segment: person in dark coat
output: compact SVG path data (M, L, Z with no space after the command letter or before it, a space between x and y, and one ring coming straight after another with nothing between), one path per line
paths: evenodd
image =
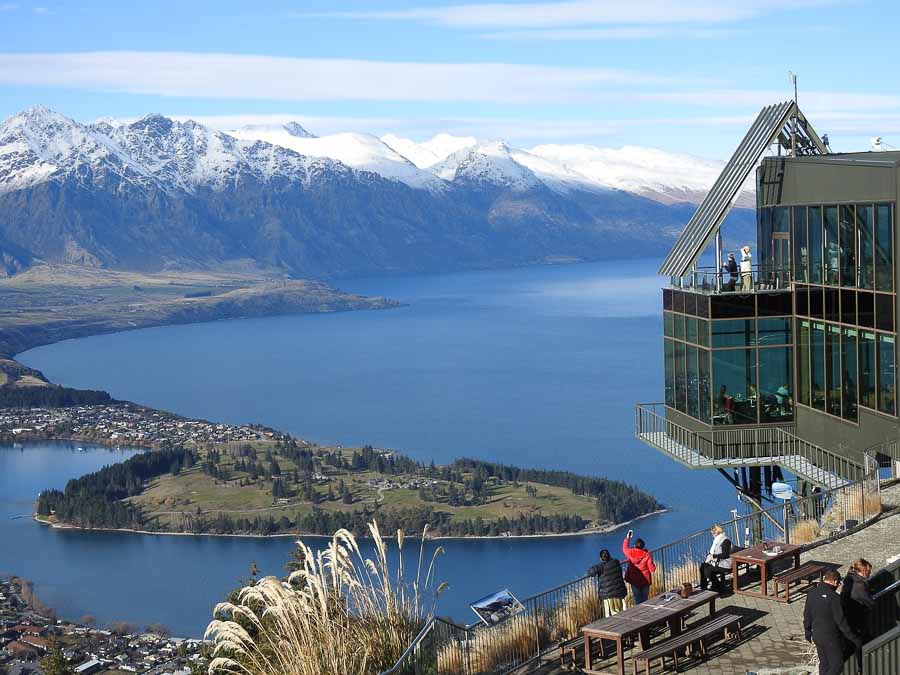
M869 580L872 570L871 564L866 559L858 559L851 564L850 570L844 579L841 588L841 598L843 609L849 625L860 637L863 644L872 638L869 628L868 614L876 604L869 587ZM856 650L856 654L858 669L862 670L862 654L860 650Z
M725 285L725 291L734 292L738 277L738 266L733 253L729 253L725 268L728 273L729 278Z
M850 626L845 616L840 595L835 591L840 581L840 576L836 571L830 570L823 575L823 580L808 592L804 613L804 631L806 640L815 644L819 658L819 675L839 675L843 671L845 656L845 640L859 649L863 642Z
M624 581L622 568L619 560L612 557L607 548L600 551L600 563L593 566L588 570L588 575L598 576L600 587L599 594L604 603L604 616L612 616L624 610L624 600L627 595L627 589Z

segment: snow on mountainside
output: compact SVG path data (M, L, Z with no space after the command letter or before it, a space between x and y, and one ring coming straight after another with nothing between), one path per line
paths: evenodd
M446 181L470 183L483 186L488 185L504 187L516 191L524 191L541 186L541 181L531 170L514 159L508 146L503 141L492 141L461 149L429 169Z
M386 178L397 180L415 188L441 189L443 183L433 175L420 169L413 163L374 135L348 132L321 137L314 136L295 123L283 126L273 126L255 125L228 131L229 135L239 139L258 140L289 149L306 156L330 158L353 168L376 173ZM293 133L300 128L305 135Z
M664 203L686 202L699 203L717 178L723 167L724 163L705 160L688 155L670 153L646 147L626 146L618 149L604 148L588 145L561 145L550 144L533 147L529 152L567 170L581 175L596 185L625 191L645 196ZM739 206L752 206L754 202L752 180L739 197Z
M177 122L160 115L149 115L131 123L104 121L91 125L83 125L43 107L34 107L0 123L0 192L22 189L49 180L75 177L80 184L100 186L116 181L120 186L157 187L166 192L191 192L199 187L225 189L245 175L267 180L277 176L307 184L312 173L324 169L347 170L333 162L305 157L273 145L239 140L191 121Z
M391 134L383 135L380 139L396 151L408 159L419 168L427 168L445 159L455 152L478 144L478 140L473 137L460 137L445 133L439 133L428 141L420 143Z

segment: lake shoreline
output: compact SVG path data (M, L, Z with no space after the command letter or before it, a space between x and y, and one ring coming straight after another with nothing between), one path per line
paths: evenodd
M249 539L306 538L331 539L332 535L293 533L286 533L265 535L245 534L201 533L137 530L125 528L83 528L64 523L51 523L43 519L35 512L31 518L37 523L56 530L65 531L100 532L113 532L146 535L196 537L236 538ZM540 533L525 535L435 536L425 536L426 541L463 540L467 541L476 540L506 540L545 539L565 537L575 537L607 534L641 520L669 512L667 507L622 522L602 527L585 529L577 532L557 533ZM412 535L404 533L404 539L421 540L421 535ZM357 537L362 540L372 540L370 536Z

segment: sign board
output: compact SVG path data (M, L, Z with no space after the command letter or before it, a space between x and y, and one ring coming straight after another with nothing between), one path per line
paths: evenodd
M498 592L485 597L470 605L473 610L486 625L493 626L514 615L524 610L524 605L507 589Z
M771 487L773 496L783 500L790 500L793 496L793 492L791 487L789 484L781 482L774 482Z

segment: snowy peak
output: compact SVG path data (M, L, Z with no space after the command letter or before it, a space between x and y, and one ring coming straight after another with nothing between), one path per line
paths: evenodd
M477 145L478 141L473 137L465 137L455 136L445 133L439 133L428 141L420 143L391 134L383 135L380 139L397 152L405 157L418 167L424 169L432 166L445 159L457 151Z
M724 164L682 154L671 153L652 148L627 146L618 149L584 145L563 145L550 144L537 146L529 150L530 154L553 164L565 171L580 175L594 185L631 192L665 203L684 202L699 203L717 178ZM739 206L753 205L752 185L750 194L744 191L739 200Z
M541 186L541 182L531 170L519 163L512 157L510 149L504 141L490 141L459 150L429 169L434 173L447 181L468 183L484 186L493 186L518 191L524 191Z
M83 125L45 108L30 108L0 124L0 192L21 189L44 181L69 177L85 186L152 187L168 192L193 191L199 187L223 189L246 176L266 181L277 175L302 182L308 181L313 164L322 164L321 160L312 160L280 147L237 139L192 121L179 122L158 114L151 114L131 123L103 121L90 125Z
M442 189L443 183L433 175L422 170L379 138L370 134L350 132L340 133L322 137L300 136L290 132L286 127L244 127L228 132L233 137L246 140L259 140L286 148L307 156L333 159L358 170L373 172L386 178L399 181L415 188Z

